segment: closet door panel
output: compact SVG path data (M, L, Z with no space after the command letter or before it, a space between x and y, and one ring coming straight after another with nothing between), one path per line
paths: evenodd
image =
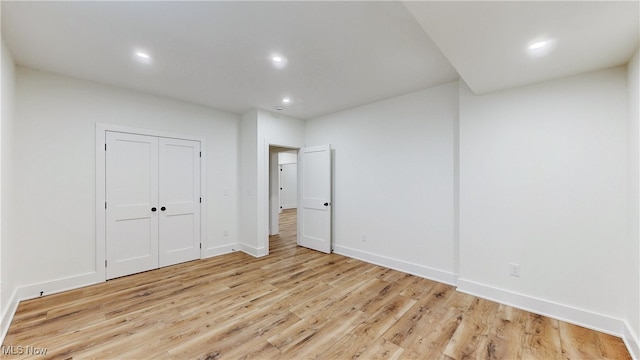
M153 269L158 267L158 145L158 137L113 132L107 131L106 136L106 205L106 278L108 279Z
M196 141L166 138L159 138L159 198L160 210L159 235L159 266L167 266L200 258L200 142Z

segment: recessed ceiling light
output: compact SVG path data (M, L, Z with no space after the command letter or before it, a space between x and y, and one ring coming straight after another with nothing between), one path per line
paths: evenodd
M557 39L549 38L545 36L541 36L533 41L531 41L527 47L527 52L530 57L538 58L546 56L553 52L557 44Z
M275 108L277 111L281 111L284 110L284 107L280 106L276 106Z
M529 49L533 50L538 49L543 47L548 43L545 41L539 41L534 43L529 46Z
M143 50L138 50L134 51L134 59L138 62L146 64L150 64L153 60L150 54L147 52Z
M281 69L285 67L287 65L288 61L286 57L280 54L276 53L272 53L270 56L270 59L274 67Z
M291 101L291 99L287 97L286 97L282 99L282 102L286 104L290 103Z

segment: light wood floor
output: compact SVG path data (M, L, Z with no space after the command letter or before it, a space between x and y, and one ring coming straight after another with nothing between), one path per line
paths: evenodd
M270 255L260 260L239 252L204 260L200 260L113 280L93 286L23 302L19 307L4 343L5 351L11 346L46 348L46 357L66 359L249 359L401 359L630 359L622 340L617 338L457 292L453 287L334 254L328 255L297 247L295 243L295 210L285 212L281 220L281 235L270 238Z

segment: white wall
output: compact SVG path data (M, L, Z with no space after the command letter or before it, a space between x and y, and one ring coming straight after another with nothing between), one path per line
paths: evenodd
M270 210L269 170L270 156L269 145L283 147L298 148L303 146L304 132L304 122L297 119L260 110L254 110L242 116L240 135L241 160L240 175L241 183L240 216L240 240L243 251L255 256L264 256L268 254L268 246Z
M627 95L625 67L619 67L480 96L473 95L467 86L462 83L460 92L460 289L529 307L533 310L612 332L621 330L612 319L624 319L625 299L618 295L625 286L626 260L628 219L627 198ZM521 278L509 276L510 262L521 264Z
M305 125L304 121L278 114L274 114L266 111L257 110L258 126L258 150L257 167L258 171L257 175L258 191L258 244L258 255L267 255L269 246L268 241L270 230L270 218L275 220L274 215L277 211L277 207L275 203L273 212L270 208L270 190L269 186L270 176L270 156L269 145L274 146L292 148L300 148L304 146L304 131ZM273 170L277 172L277 165L274 164ZM275 174L272 179L278 179Z
M282 151L278 153L278 164L282 165L285 164L290 164L297 163L297 151L293 150L291 151Z
M630 216L629 239L625 252L629 258L625 261L630 267L625 274L628 278L625 282L624 293L626 316L628 331L627 338L628 344L635 343L629 347L634 350L636 358L640 357L640 350L638 346L640 342L640 215L640 51L638 51L627 66L627 77L629 112L629 212Z
M15 289L15 273L10 270L10 264L18 260L11 257L12 251L10 242L12 225L12 212L11 208L13 191L12 186L13 171L12 166L12 146L15 91L15 66L10 52L2 39L1 46L1 105L0 138L0 282L0 335L8 325L8 298Z
M333 243L336 252L450 283L455 282L454 269L454 192L455 130L458 108L458 83L450 83L441 86L378 102L307 121L305 139L307 146L331 144L334 154L333 210L334 214ZM361 240L364 233L366 241Z
M299 148L304 146L304 136L305 122L301 120L294 118L261 110L258 110L259 131L258 138L271 145L292 148Z
M203 250L225 249L225 245L237 243L237 212L238 116L195 105L24 68L18 67L14 141L13 145L15 166L15 204L13 208L15 238L9 239L16 252L10 255L16 260L8 270L15 274L17 286L50 282L91 272L95 267L95 222L94 218L95 186L95 123L100 122L188 135L205 136L207 141L206 165L208 172L206 187L207 198L203 201L207 207L207 233L203 235ZM229 236L223 236L223 229L229 229Z
M242 245L245 252L254 255L257 248L258 227L257 222L257 170L258 142L258 124L257 111L252 111L242 116L240 127L240 159L239 170L240 190L239 202L240 206L239 217L239 241Z
M277 198L279 204L280 210L285 209L292 209L297 208L298 198L298 190L297 181L298 176L297 171L297 163L285 163L287 164L277 165L276 170L276 187L278 197Z

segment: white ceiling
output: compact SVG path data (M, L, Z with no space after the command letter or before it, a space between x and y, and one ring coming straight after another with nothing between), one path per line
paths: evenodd
M627 63L638 47L640 34L639 20L640 14L639 1L521 1L415 2L405 2L406 6L456 69L462 78L476 94L514 87ZM548 46L531 52L527 46L541 40L547 40Z
M2 35L17 64L76 77L162 95L237 113L244 113L255 107L274 111L285 95L295 100L282 111L287 115L306 119L451 81L458 79L455 71L404 6L398 2L156 2L2 2ZM148 49L155 60L147 67L132 61L132 52L138 47ZM289 60L285 69L275 69L269 59L271 52L280 52Z
M2 1L2 36L19 65L170 97L240 114L256 108L272 110L282 104L286 115L306 119L456 80L459 74L475 92L480 93L527 84L626 63L638 46L639 1L563 2L487 2L483 1L461 2L231 2L139 1L111 2L34 2ZM554 39L546 56L533 56L526 51L527 45L538 38ZM132 54L138 48L148 50L155 60L149 66L132 60ZM276 51L288 59L286 68L276 69L268 59ZM285 95L294 99L291 105L283 105L280 101Z

